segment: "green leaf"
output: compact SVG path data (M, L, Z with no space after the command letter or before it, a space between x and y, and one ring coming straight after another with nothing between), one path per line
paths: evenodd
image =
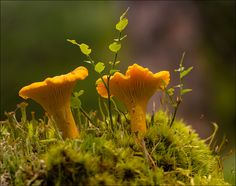
M96 72L101 73L105 68L105 66L103 62L98 62L95 66L95 68L94 68Z
M171 97L174 93L175 89L173 88L171 88L167 90L167 92Z
M86 55L89 55L91 52L91 50L87 44L81 43L83 44L78 44L76 41L76 40L67 39L67 41L75 45L79 46L82 53Z
M124 13L120 16L120 20L122 20L126 15L129 9L129 6Z
M86 60L84 62L89 64L93 64L91 63L93 62Z
M176 72L182 72L185 68L184 67L180 67L180 68L173 70Z
M183 87L183 84L177 84L179 85L175 85L174 88L179 88Z
M180 73L180 77L181 79L192 71L193 67L194 66L190 67L186 70L185 70Z
M76 40L67 39L67 41L75 45L79 45L78 46L80 45L76 42Z
M118 41L116 42L121 41L127 37L127 35L125 35L119 39L114 39L114 41Z
M110 72L111 76L112 75L116 72L117 72L121 71L116 69L111 69Z
M79 92L74 92L73 95L78 98L80 96L84 94L84 90L80 90Z
M192 89L184 89L182 90L181 91L181 95L183 95L187 93L192 91Z
M126 38L127 36L128 35L124 35L124 36L120 38L120 41Z
M120 20L116 25L116 30L121 31L119 32L123 31L128 24L128 19L126 18L124 18Z
M117 61L116 60L115 65L117 65L121 62L119 61ZM113 66L113 62L111 61L108 62L108 63Z
M89 55L91 52L91 50L87 44L81 43L83 44L79 44L79 46L81 50L82 53L86 55Z
M183 52L182 55L180 62L180 67L184 66L183 65L183 63L185 56L185 52Z
M117 61L116 60L115 65L117 65L121 62L119 61Z
M109 48L112 52L117 53L121 48L121 44L117 43L118 42L113 42L113 43L109 45Z
M77 97L71 97L71 101L70 104L71 102L71 107L75 109L78 108L82 107L81 106L81 102L79 98Z

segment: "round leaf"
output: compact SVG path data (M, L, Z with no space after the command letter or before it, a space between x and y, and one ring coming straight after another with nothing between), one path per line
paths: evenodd
M98 62L95 66L95 71L99 73L101 73L105 68L105 66L103 62Z
M89 55L91 52L91 50L88 45L87 45L83 43L79 45L80 48L82 53L86 55Z
M118 42L113 42L113 43L109 45L109 48L112 52L117 53L121 48L121 44L117 43Z
M126 18L124 18L120 20L116 25L116 29L121 32L122 31L123 31L128 24L128 19Z

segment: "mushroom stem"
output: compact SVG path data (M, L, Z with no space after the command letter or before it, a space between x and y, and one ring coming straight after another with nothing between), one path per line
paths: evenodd
M52 118L56 123L56 125L58 128L61 133L62 131L62 136L64 139L67 138L74 138L79 137L79 132L75 123L71 110L69 105L64 105L66 106L53 111L53 113L49 113Z
M144 134L146 131L146 108L147 104L138 104L134 105L132 107L128 107L128 110L130 115L131 123L131 131L134 132L140 132Z

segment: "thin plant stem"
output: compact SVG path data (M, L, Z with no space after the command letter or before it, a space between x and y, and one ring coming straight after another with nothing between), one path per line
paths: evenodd
M104 120L107 126L106 117L103 110L101 103L101 99L102 98L98 97L98 103L99 109L101 113L103 120L103 122Z
M111 104L111 96L109 86L110 88L109 84L110 86L109 80L110 82L110 76L109 74L107 81L107 86L108 100L108 105L109 115L111 128L112 132L113 130L113 121L112 117Z
M179 90L179 97L177 97L176 103L174 107L174 112L170 123L170 127L172 126L176 117L177 112L180 104L182 102L182 98L183 82L181 77L181 73L179 73L179 79L180 83ZM179 69L181 70L183 67L183 63L185 55L185 52L183 52L180 62ZM171 100L172 102L172 99Z
M177 113L178 108L181 102L180 100L177 100L177 103L175 107L174 108L174 112L170 123L170 127L172 127L173 124Z
M146 147L144 139L142 139L141 142L141 146L146 159L147 159L148 162L151 167L155 170L157 168L155 163L153 159L149 153Z
M179 91L180 99L182 99L182 98L181 95L182 97L183 84L181 76L181 73L179 73L179 78L180 84ZM180 66L179 66L181 70L183 67L183 63L185 56L185 52L183 52L180 62Z
M111 129L113 132L113 122L112 117L111 106L111 102L110 100L111 96L109 86L110 75L108 75L107 80L107 84L105 81L102 75L99 73L99 76L103 83L107 91L108 97L108 107L109 113L108 113L110 120ZM95 67L94 61L93 60L89 54L88 56L89 60L91 61L93 66ZM116 57L117 59L117 54Z
M117 60L118 54L118 52L116 52L113 63L112 68L113 69L114 69L116 60ZM120 42L121 37L121 33L123 32L119 32L118 42Z
M91 124L95 126L94 122L93 122L87 113L81 108L78 110L80 110L82 114L86 117Z
M108 101L108 107L110 120L111 128L112 132L114 130L113 123L112 115L111 106L111 101L110 86L110 82L111 74L109 74L107 80L107 85ZM116 52L115 55L114 60L112 65L112 69L114 69L116 61L118 56L118 52ZM119 35L118 42L120 42L121 34L121 32L119 32Z
M213 141L218 130L218 125L216 123L212 122L212 124L214 128L212 135L210 136L206 139L205 138L205 142L209 140L210 140L209 144L207 145L210 147Z

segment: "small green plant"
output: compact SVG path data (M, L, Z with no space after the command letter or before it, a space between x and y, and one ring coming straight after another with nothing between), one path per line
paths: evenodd
M90 55L92 51L88 45L83 43L79 44L74 40L68 39L66 40L69 42L75 45L79 46L80 49L83 54L87 56L88 60L84 61L85 62L91 64L94 68L95 72L97 72L106 89L108 96L107 103L108 101L108 107L110 122L110 126L112 133L114 129L113 125L112 112L111 104L112 105L110 89L110 79L111 77L114 73L119 71L116 67L120 62L121 61L117 61L118 53L120 51L122 44L121 46L121 41L127 37L127 35L123 35L123 31L126 27L128 24L128 19L125 17L129 9L129 8L121 15L119 20L115 27L118 32L118 38L115 38L113 42L108 47L110 51L114 53L114 57L113 61L109 61L107 65L106 63L100 61L96 62L92 59L91 55ZM104 73L105 68L109 69L107 71L109 72ZM106 77L107 81L104 80L104 75L106 75ZM110 67L107 67L109 63ZM105 74L109 73L108 74L108 75Z
M170 122L170 126L172 126L176 117L176 116L179 106L181 103L183 99L183 95L192 91L192 89L186 88L184 88L184 85L183 80L185 76L186 76L192 71L193 67L193 66L190 67L186 69L185 68L183 65L185 55L185 51L182 55L180 62L179 67L178 69L175 69L175 72L179 73L179 84L174 86L170 88L165 91L169 99L169 103L173 108L174 109ZM173 94L175 93L175 89L179 89L179 92L177 96L177 94Z

